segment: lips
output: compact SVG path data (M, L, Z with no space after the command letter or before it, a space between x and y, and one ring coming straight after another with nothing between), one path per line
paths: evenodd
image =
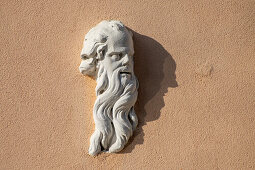
M120 72L120 74L126 74L131 75L131 73L129 72Z

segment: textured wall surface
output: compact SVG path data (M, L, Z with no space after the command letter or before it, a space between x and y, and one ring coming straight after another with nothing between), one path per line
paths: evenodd
M124 1L112 0L107 1L69 0L60 1L38 0L34 1L30 0L0 0L0 7L0 129L0 169L157 169L255 169L255 163L255 11L255 0L233 1L217 0L213 1L207 0ZM89 140L94 128L92 110L95 97L94 89L97 82L89 78L82 76L78 70L83 39L88 30L104 19L111 19L120 20L134 31L135 51L135 72L140 82L139 96L136 108L139 119L139 126L134 135L124 150L118 154L102 154L95 158L88 155Z

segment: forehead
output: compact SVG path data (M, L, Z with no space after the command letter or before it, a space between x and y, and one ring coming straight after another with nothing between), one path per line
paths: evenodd
M134 51L133 45L133 41L131 35L129 33L123 32L117 32L119 33L115 33L110 36L108 40L108 51L117 51L115 52L120 51L126 51L128 53L133 53Z

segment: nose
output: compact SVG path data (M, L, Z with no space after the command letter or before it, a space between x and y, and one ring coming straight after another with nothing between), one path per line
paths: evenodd
M130 63L130 57L126 54L123 58L122 65L129 65Z

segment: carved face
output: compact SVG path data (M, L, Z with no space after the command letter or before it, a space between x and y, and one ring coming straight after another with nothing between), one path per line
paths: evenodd
M133 46L132 37L129 35L127 34L121 35L122 34L111 37L111 38L107 44L107 48L106 53L104 58L100 64L103 64L107 70L108 74L112 76L112 72L117 68L122 67L121 71L121 75L122 74L126 76L131 76L133 73L133 60L134 50Z

